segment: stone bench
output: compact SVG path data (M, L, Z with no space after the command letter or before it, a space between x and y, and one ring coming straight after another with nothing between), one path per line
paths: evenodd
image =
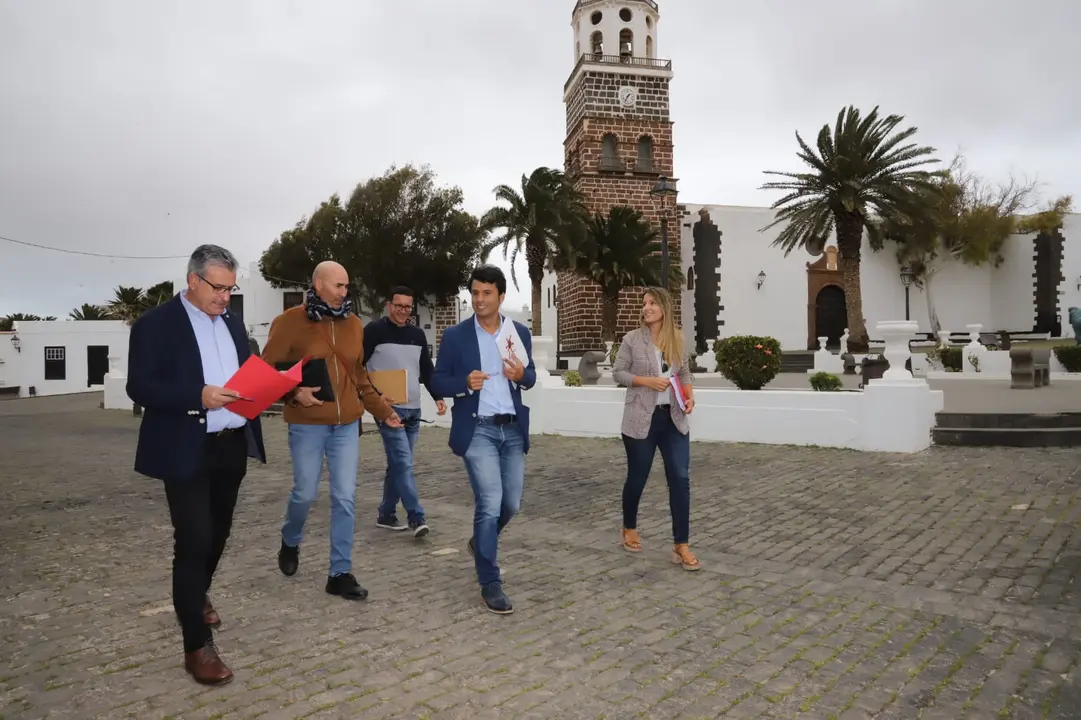
M1011 347L1009 354L1011 362L1011 389L1029 389L1050 385L1050 356L1051 350L1047 348L1033 348Z

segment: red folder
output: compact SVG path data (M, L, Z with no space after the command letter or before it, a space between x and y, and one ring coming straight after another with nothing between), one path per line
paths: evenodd
M303 365L309 359L305 357L287 371L279 372L258 356L252 355L226 383L224 387L234 391L245 399L234 401L225 406L230 411L249 420L253 420L290 390L301 382Z

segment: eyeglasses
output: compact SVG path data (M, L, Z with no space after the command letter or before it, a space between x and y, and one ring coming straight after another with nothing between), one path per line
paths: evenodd
M403 311L411 312L414 306L412 304L408 305L400 304L396 303L392 303L392 306L397 309Z
M237 285L227 286L218 285L211 282L201 275L197 275L197 277L212 288L213 292L218 295L235 293L240 289Z

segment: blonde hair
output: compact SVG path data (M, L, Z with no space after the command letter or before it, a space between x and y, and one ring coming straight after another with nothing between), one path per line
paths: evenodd
M661 309L663 315L657 339L657 346L661 351L667 364L672 367L676 367L682 360L685 350L682 330L674 323L674 306L671 295L667 290L655 287L646 288L645 294L650 295Z

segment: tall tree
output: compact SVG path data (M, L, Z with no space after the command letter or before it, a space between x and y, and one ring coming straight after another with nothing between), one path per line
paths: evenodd
M73 309L69 314L70 320L83 321L98 321L108 319L108 315L106 310L100 306L85 303L79 308Z
M497 200L504 203L489 210L481 220L482 227L489 232L501 231L496 237L485 242L481 251L481 261L485 260L494 249L502 246L504 259L510 257L512 283L519 288L514 264L524 248L531 288L532 330L534 335L542 335L542 286L544 272L557 248L560 239L580 226L585 214L580 194L560 171L546 167L538 167L528 176L522 175L520 192L510 185L499 185L493 190Z
M106 313L110 319L121 320L130 325L146 310L144 289L137 287L118 286L114 291L114 297L106 303Z
M34 314L16 313L12 313L0 319L0 331L7 332L11 331L15 322L48 321L56 320L56 316L48 316L44 317Z
M437 188L433 171L408 165L358 184L344 206L336 194L322 204L309 218L305 218L274 241L260 258L260 271L274 287L306 287L316 264L329 258L341 263L349 273L363 309L374 311L383 305L395 285L408 284L418 295L418 302L445 302L455 297L466 281L479 256L483 232L476 217L462 209L463 196L459 187Z
M626 207L613 207L607 215L597 214L590 217L583 234L572 234L560 244L560 249L552 258L553 269L568 270L599 284L604 302L602 321L602 340L615 340L617 332L618 304L621 291L636 287L661 285L662 265L660 254L662 246L655 232L639 211ZM669 287L678 290L684 282L678 253L669 259Z
M148 288L144 294L144 304L147 309L163 304L172 299L175 295L173 282L168 280L156 284Z
M864 117L854 106L839 111L833 130L827 123L819 131L816 148L809 147L797 131L798 157L811 169L806 172L765 171L767 175L782 176L785 180L765 183L761 189L786 191L785 195L772 204L776 217L763 231L780 224L785 225L773 244L782 247L787 255L794 249L821 242L836 229L840 269L843 275L848 325L850 333L849 348L854 352L866 352L868 345L866 325L862 312L860 269L863 233L866 229L873 246L881 246L876 219L904 217L914 211L909 204L916 194L934 186L935 174L920 167L939 162L931 156L935 149L906 142L917 132L916 126L895 132L905 117L893 114L880 118L876 107Z
M941 328L934 301L933 281L937 273L952 261L975 267L990 263L996 267L1003 262L1002 247L1012 235L1051 232L1061 227L1072 206L1072 196L1062 196L1047 204L1043 210L1033 212L1038 205L1038 182L1028 180L1020 180L1011 175L1006 182L995 184L968 170L962 155L956 155L948 172L942 175L930 186L916 191L914 199L915 211L907 215L882 218L875 236L895 241L898 261L913 270L917 285L923 289L932 331L937 333Z

